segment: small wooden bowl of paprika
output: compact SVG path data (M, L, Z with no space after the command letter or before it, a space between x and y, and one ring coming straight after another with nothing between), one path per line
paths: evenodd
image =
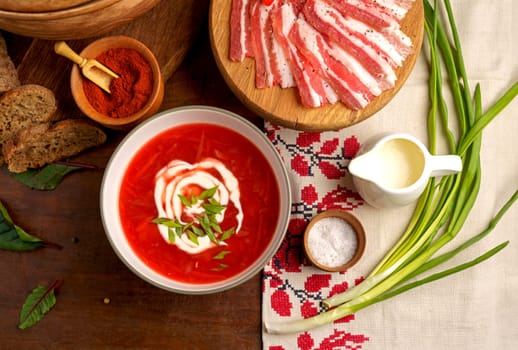
M83 76L78 66L74 65L71 72L71 89L74 100L82 112L95 121L108 128L119 130L129 129L156 113L159 109L162 103L164 95L164 84L159 65L153 53L142 43L136 39L125 36L111 36L94 41L82 50L79 55L85 58L94 58L120 76L110 83L110 94L106 93L99 87Z

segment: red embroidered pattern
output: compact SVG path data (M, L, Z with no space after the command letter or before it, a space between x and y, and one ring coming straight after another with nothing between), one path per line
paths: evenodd
M294 177L292 183L294 198L289 225L285 238L276 254L263 270L263 304L273 311L277 318L287 320L291 317L311 317L324 310L321 301L329 296L346 290L351 283L357 284L362 280L363 276L347 276L347 272L335 275L316 270L310 270L310 264L305 258L302 247L304 231L310 219L316 214L325 210L334 208L352 210L364 204L361 198L344 180L348 174L347 165L358 150L360 145L355 136L345 137L338 132L298 132L291 130L289 132L267 122L265 126L265 133L277 149ZM306 332L296 335L296 344L289 345L279 342L273 345L269 344L268 350L285 350L292 349L309 350L362 349L362 344L368 341L368 336L348 333L340 325L354 320L354 314L336 321L327 336L316 338L312 331Z

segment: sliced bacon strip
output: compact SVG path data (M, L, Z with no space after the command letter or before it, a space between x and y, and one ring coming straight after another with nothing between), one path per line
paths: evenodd
M252 47L256 63L256 69L255 84L258 89L280 85L284 88L295 86L293 75L286 57L276 38L273 34L272 17L270 13L278 6L278 2L274 2L269 5L265 5L261 0L252 0L250 7Z
M400 29L400 21L411 7L415 0L232 0L230 44L230 60L241 61L246 57L253 57L256 64L255 84L258 89L279 85L284 88L296 86L302 103L305 107L319 107L339 100L351 109L364 108L373 98L394 85L397 78L394 69L402 65L407 56L413 51L412 42Z
M379 81L368 72L365 68L357 59L352 56L345 50L340 46L332 42L328 42L328 46L329 51L327 53L346 67L351 70L356 77L366 86L367 86L372 95L377 96L381 94L384 90Z
M365 44L370 46L375 50L393 67L400 67L408 55L413 51L411 41L405 34L400 31L393 30L387 33L378 31L353 18L345 19L342 22L351 35L355 36Z
M270 6L264 6L261 0L251 0L250 8L251 28L250 26L251 34L251 45L255 61L256 74L255 77L255 84L257 88L265 88L273 85L273 79L269 64L270 63L267 59L268 55L268 48L269 46L267 42L270 38L267 34L266 23L269 17Z
M350 16L380 31L388 29L394 29L399 27L399 23L396 17L389 15L383 7L381 7L377 1L367 0L326 0L329 4L338 10L343 16Z
M401 31L399 21L395 18L386 14L383 9L376 1L354 0L324 0L340 12L348 24L348 29L353 31L360 39L382 47L385 54L388 54L393 65L397 67L401 65L404 59L413 52L411 39Z
M363 108L371 101L374 96L364 84L344 65L329 54L330 49L325 38L310 25L306 22L302 16L300 16L290 32L289 38L322 77L329 82L331 86L336 92L340 100L349 108L353 110L357 110Z
M338 100L336 95L309 64L304 59L300 52L292 42L288 38L290 32L297 18L294 9L291 4L285 3L276 10L272 12L274 34L283 49L292 69L293 75L297 85L302 104L307 107L319 107L324 105L328 102L334 103Z
M341 46L365 66L372 76L379 80L381 86L385 89L393 87L395 83L396 77L395 73L390 64L382 57L377 53L379 52L369 45L347 30L346 26L343 22L343 16L335 9L322 0L308 0L305 5L303 11L306 18L316 29L322 33L327 33L331 39Z
M250 0L233 0L232 3L230 18L230 45L229 56L230 60L237 62L243 61L245 57L251 57L252 55L250 32L250 17L249 12Z
M270 16L268 19L267 26L269 29L268 36L270 37L269 44L269 59L273 77L273 85L279 85L283 88L294 87L296 84L290 65L284 51L273 32L273 18L270 11ZM275 7L271 11L274 11L279 5L279 1L276 1Z
M384 12L391 16L395 18L399 21L403 19L415 0L366 0L366 1L375 3L382 8Z
M291 67L285 54L280 44L272 32L272 39L271 43L272 45L269 59L272 63L271 65L274 78L273 85L279 85L283 88L295 87L296 84ZM273 25L272 30L273 32Z
M287 3L292 6L293 9L296 16L298 16L302 10L302 9L306 2L306 0L280 0L284 3Z

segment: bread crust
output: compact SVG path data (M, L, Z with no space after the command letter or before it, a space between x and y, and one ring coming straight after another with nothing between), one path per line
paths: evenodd
M38 168L50 163L75 155L89 148L103 144L106 140L106 135L102 129L89 121L77 119L66 119L53 124L49 123L45 123L32 126L23 130L5 144L3 148L4 155L9 171L16 173L23 172L31 168Z
M6 161L9 171L19 173L31 168L38 168L50 163L75 155L88 148L102 144L106 141L106 135L102 129L90 121L75 119L68 119L57 121L57 103L54 93L49 89L43 86L35 84L27 84L21 85L14 65L8 54L6 43L0 32L0 166Z
M53 92L47 88L40 85L32 84L26 84L15 88L7 92L0 97L0 151L6 142L17 135L21 130L38 124L51 122L55 119L57 107L56 100ZM0 152L0 166L2 163L2 156Z

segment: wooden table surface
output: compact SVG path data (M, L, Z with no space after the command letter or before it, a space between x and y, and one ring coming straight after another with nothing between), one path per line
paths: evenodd
M261 287L259 274L247 282L229 291L203 296L180 295L165 291L146 283L126 268L113 251L104 233L99 212L99 191L105 165L124 132L108 131L109 141L101 147L78 156L74 160L99 166L100 170L88 170L70 174L54 191L46 192L31 190L10 177L4 169L0 170L0 198L16 222L30 233L62 246L61 250L46 248L31 252L0 251L0 349L261 349ZM162 110L180 106L199 104L226 108L251 120L259 127L263 121L246 109L229 90L218 71L211 52L207 28L203 28L183 62L167 82ZM36 325L24 331L17 328L20 310L27 295L39 284L48 285L55 279L64 279L58 292L56 306ZM32 39L4 33L9 45L9 51L15 63L19 63Z

